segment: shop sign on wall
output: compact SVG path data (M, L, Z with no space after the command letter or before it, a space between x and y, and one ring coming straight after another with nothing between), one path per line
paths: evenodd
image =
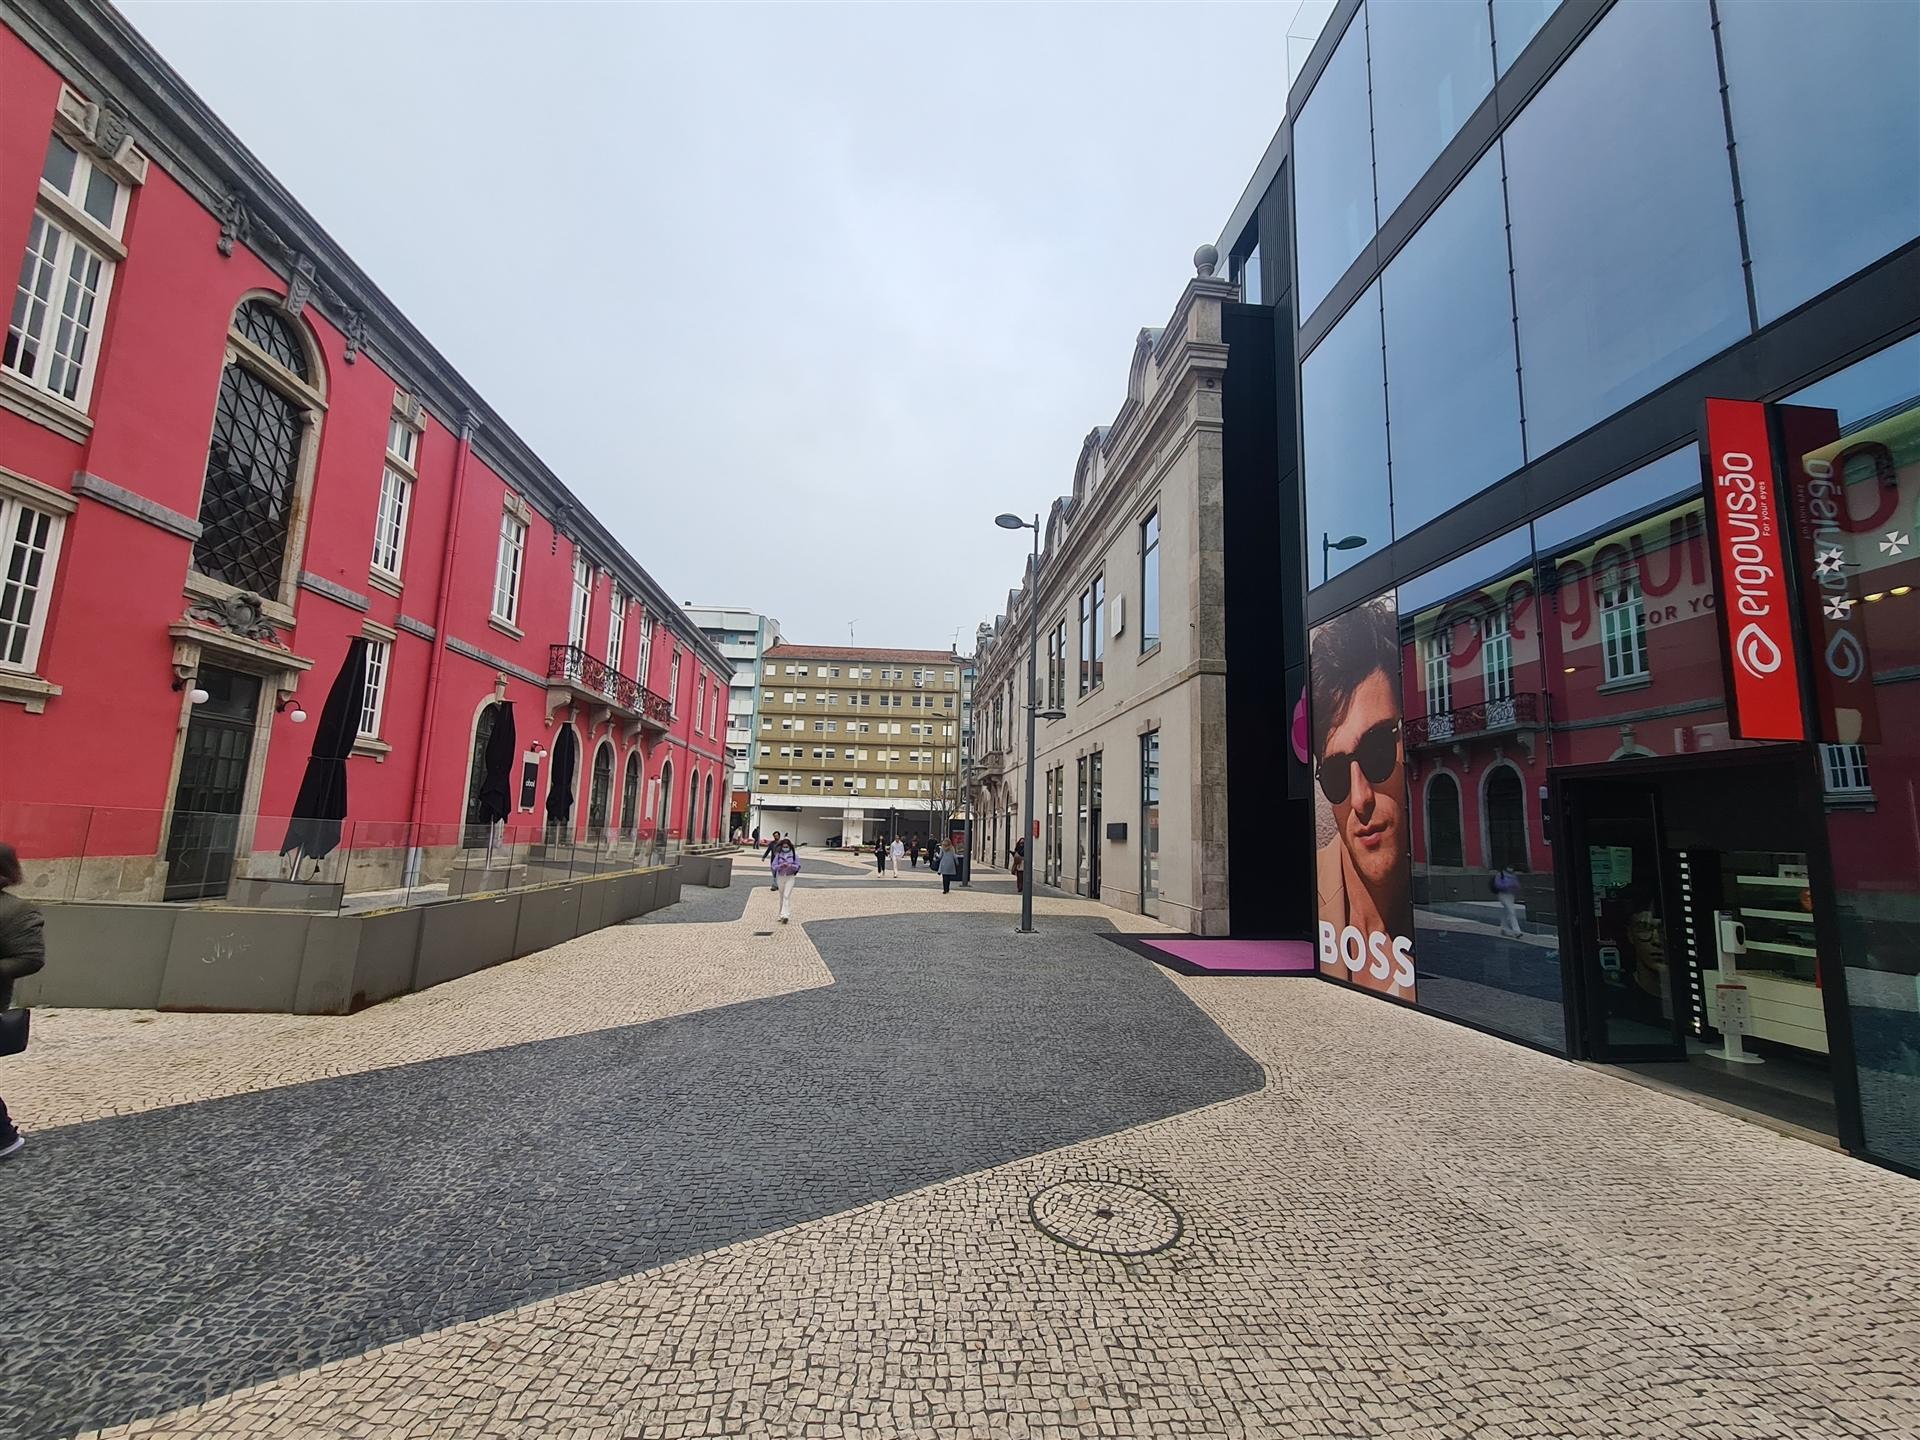
M1788 601L1785 536L1776 496L1773 461L1765 406L1757 402L1708 399L1704 432L1707 512L1714 537L1717 607L1726 646L1730 682L1729 709L1734 735L1750 740L1803 740L1805 736L1792 614Z

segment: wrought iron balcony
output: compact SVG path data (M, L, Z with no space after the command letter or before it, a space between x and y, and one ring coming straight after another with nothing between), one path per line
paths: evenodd
M1540 696L1527 691L1502 700L1483 702L1408 720L1405 726L1406 745L1410 750L1447 745L1470 738L1537 729L1540 723Z
M555 644L550 647L548 673L549 714L560 705L574 701L601 706L626 718L664 729L670 728L672 716L669 701L577 646Z

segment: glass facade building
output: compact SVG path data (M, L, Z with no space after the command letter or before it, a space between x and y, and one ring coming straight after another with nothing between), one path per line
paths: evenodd
M1281 499L1303 517L1300 699L1312 739L1292 783L1314 795L1324 974L1556 1053L1631 1066L1834 1137L1859 1155L1920 1173L1920 735L1895 720L1920 704L1920 96L1909 74L1920 40L1916 0L1342 0L1290 92L1287 124L1232 218L1222 245L1272 312L1282 366Z

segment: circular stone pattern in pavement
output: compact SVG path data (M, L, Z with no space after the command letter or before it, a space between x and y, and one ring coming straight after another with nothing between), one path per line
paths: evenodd
M1184 1223L1178 1211L1166 1199L1138 1185L1116 1180L1082 1179L1057 1182L1035 1193L1029 1200L1029 1215L1038 1229L1051 1238L1074 1249L1115 1256L1140 1258L1172 1247L1183 1234Z

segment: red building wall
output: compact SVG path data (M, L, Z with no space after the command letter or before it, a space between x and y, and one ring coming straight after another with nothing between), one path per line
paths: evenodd
M0 833L19 836L27 853L68 853L85 809L89 852L156 853L186 712L173 680L171 625L182 620L193 547L189 539L76 491L77 477L91 475L186 518L197 517L232 314L248 295L288 296L288 278L244 242L221 254L221 221L160 163L165 147L133 137L152 158L144 184L133 187L103 326L98 326L87 438L75 441L13 408L0 408L0 467L71 497L34 675L60 689L38 714L19 703L0 703ZM556 531L553 499L537 477L502 474L518 443L481 429L472 445L460 437L462 417L429 403L420 440L397 597L371 584L369 572L388 428L397 390L418 391L366 351L352 358L331 306L312 300L297 317L317 349L325 407L299 571L365 599L366 609L302 587L280 638L291 653L312 660L297 699L315 717L352 640L368 620L396 631L379 736L390 749L349 760L350 822L460 824L465 806L474 719L504 673L522 748L543 747L539 803L544 806L554 739L569 710L548 719L548 648L567 642L575 539ZM724 833L725 747L689 703L701 674L724 689L725 661L651 582L578 516L560 527L578 533L596 568L589 650L604 659L614 569L632 598L619 668L631 675L638 657L643 608L658 621L649 687L665 695L675 648L685 652L683 692L671 727L630 738L618 717L590 734L582 712L574 828L584 827L594 746L610 733L617 752L610 823L626 828L620 785L629 753L642 751L650 783L671 757L676 777L668 828L686 827L685 776L716 773L713 829ZM11 276L26 245L62 79L11 29L0 32L0 249ZM501 509L510 489L532 506L517 636L489 622ZM258 805L262 817L284 817L292 807L310 751L312 729L273 716ZM264 818L254 848L276 848L279 833ZM445 596L440 583L449 543L455 555ZM437 650L438 700L426 714ZM465 454L465 478L456 513L455 477ZM515 822L529 827L545 816L516 811ZM433 626L433 641L406 627Z

